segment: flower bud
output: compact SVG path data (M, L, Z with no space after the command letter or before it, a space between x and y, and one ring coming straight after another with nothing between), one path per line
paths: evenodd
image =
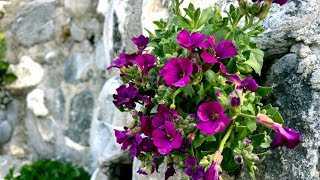
M239 164L243 164L243 157L241 156L235 156L234 158L236 163Z
M207 156L204 156L202 160L201 160L199 164L203 167L205 167L209 166L209 160L208 162Z
M271 2L270 4L266 3L268 1L265 1L264 5L262 6L259 13L258 14L259 19L262 20L266 18L268 14L271 7Z
M258 114L256 117L257 124L258 123L262 125L267 127L272 128L275 122L270 118L266 115L264 114Z

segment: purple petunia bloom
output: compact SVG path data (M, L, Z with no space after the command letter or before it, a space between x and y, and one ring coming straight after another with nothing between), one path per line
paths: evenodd
M135 134L134 134L127 128L126 127L124 131L114 130L115 132L116 139L117 143L122 144L121 149L124 150L125 150L129 147L127 146L131 146L129 149L130 153L131 151L131 156L129 157L133 158L137 156L139 151L138 152L138 147L142 140L142 138L140 134L139 133Z
M276 3L280 5L281 6L285 4L285 2L286 4L288 0L272 0L274 1L271 0L267 0L269 1L273 1L272 2L272 3ZM254 2L259 3L263 0L252 0Z
M185 58L173 58L168 61L167 61L163 67L163 68L160 73L160 76L163 76L166 84L171 87L171 86L182 87L186 86L190 81L190 76L193 72L193 64L189 59Z
M203 52L201 54L202 59L207 63L209 64L213 64L217 62L221 59L225 59L233 57L237 54L237 50L231 41L225 40L220 41L217 46L216 48L215 45L215 37L213 36L209 36L207 42L207 46L210 46L212 50L213 53Z
M149 42L149 38L142 35L138 36L140 37L136 37L132 38L133 43L136 45L140 52L142 52L147 46Z
M130 83L128 87L125 86L127 85L121 85L120 87L116 89L117 92L118 93L113 95L114 101L112 102L116 105L114 106L120 107L121 105L125 105L128 109L132 109L135 105L134 102L138 94L138 92L136 88L135 88L133 83Z
M184 173L192 178L192 180L198 180L202 178L204 174L203 168L198 164L197 163L195 158L193 157L187 157L185 160L186 168L184 169Z
M153 117L152 122L153 127L158 128L158 127L162 127L165 123L165 122L170 121L173 119L177 119L178 117L178 112L170 108L169 108L162 104L160 104L157 109L157 114Z
M276 136L273 140L270 145L273 149L274 148L281 146L285 146L288 148L292 149L299 145L301 142L300 138L301 134L293 129L289 128L283 128L282 125L275 122L265 114L258 114L256 117L256 122L264 126L271 128L277 133Z
M280 124L276 123L273 126L273 128L277 133L276 137L273 140L270 145L272 148L276 148L280 146L285 146L288 148L293 149L298 146L301 142L300 138L301 134L293 129L289 128L283 128Z
M213 101L209 102L207 102L200 105L197 112L198 117L200 120L196 124L196 126L203 134L210 135L221 132L223 132L228 125L229 125L231 121L229 117L227 117L222 106L219 102Z
M171 162L167 164L167 169L165 173L165 180L166 180L170 177L174 175L176 171L175 170L172 162Z
M221 151L216 151L214 155L213 156L213 161L211 165L207 170L205 173L204 178L204 180L219 180L220 170L219 172L219 167L223 159L223 156L221 155Z
M204 35L206 34L201 34L197 32L193 32L191 35L187 30L183 30L177 34L177 40L179 45L190 50L194 50L193 49L201 46L204 42L206 36Z
M183 138L180 131L175 129L175 127L173 123L171 122L167 122L164 124L164 128L163 130L157 129L153 131L152 135L154 142L155 146L158 148L158 152L163 155L165 155L169 153L172 149L179 149L183 141Z
M147 175L149 174L144 170L140 168L139 168L137 172L138 174Z
M139 117L141 125L141 132L147 136L151 137L152 135L152 131L153 133L154 128L152 124L152 117L146 116L142 116L140 112L139 115Z
M113 65L112 65L108 67L107 66L107 70L110 70L112 68L119 68L131 66L135 64L135 60L137 55L135 54L131 54L121 53L119 56L119 58L113 61Z
M233 91L231 94L232 97L230 102L230 106L233 107L239 106L241 102L239 97L236 97L236 93Z
M136 63L137 65L143 73L148 74L149 70L154 67L156 66L156 57L154 55L148 54L141 54L136 57Z
M156 150L156 148L154 144L153 143L152 139L149 137L145 137L145 139L144 137L138 147L138 152L152 152Z
M241 80L239 76L235 74L228 74L228 77L233 81L236 86L236 88L237 90L246 89L253 92L257 90L259 86L258 85L254 79L248 77L242 80Z

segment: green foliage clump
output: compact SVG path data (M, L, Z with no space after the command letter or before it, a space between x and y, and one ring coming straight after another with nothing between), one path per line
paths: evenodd
M90 178L89 174L82 168L75 165L68 164L59 162L60 161L55 161L47 159L43 159L45 160L39 160L30 165L25 165L21 168L18 176L14 176L14 168L11 168L5 178L7 180L89 180Z

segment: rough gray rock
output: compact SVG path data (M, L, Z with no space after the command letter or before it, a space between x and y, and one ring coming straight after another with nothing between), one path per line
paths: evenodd
M287 54L272 65L271 70L266 83L274 88L271 95L270 102L279 107L282 114L285 120L285 126L293 127L303 133L303 142L300 146L293 150L285 148L280 148L273 151L273 152L260 167L259 175L260 179L285 179L300 180L319 179L319 164L320 154L319 150L320 144L320 108L320 94L313 89L313 82L310 75L303 76L303 73L309 72L312 74L319 73L319 69L311 66L309 60L312 55L319 52L319 48L314 49L309 55L305 56L304 45L298 44L292 48L292 51L297 53ZM301 68L307 70L302 72ZM298 53L302 51L302 55ZM315 59L319 62L319 58ZM315 66L319 66L318 62Z
M86 53L77 53L73 54L68 58L64 64L64 77L67 83L76 84L80 82L81 81L88 80L92 74L90 74L92 70L92 65L93 63L90 54Z
M116 140L114 134L114 129L121 129L124 125L128 124L131 119L131 115L127 113L122 113L116 108L112 102L112 95L116 93L116 88L121 85L121 81L116 77L112 77L105 83L101 91L96 105L94 109L94 113L92 122L90 135L91 143L91 151L93 155L97 160L100 165L110 165L111 163L119 161L119 158L123 157L127 157L125 152L120 149L120 145L116 143Z
M37 0L29 3L17 14L13 22L12 27L12 31L14 36L19 43L25 46L29 47L35 44L39 43L44 42L50 39L54 32L55 28L54 15L55 17L55 9L54 0L50 0L42 1Z
M80 144L85 146L89 145L89 135L91 120L92 119L94 102L93 96L91 92L89 91L84 91L72 98L71 104L71 108L69 114L69 128L66 133L66 137L67 136L74 141Z
M13 131L13 129L11 125L8 121L0 121L0 144L7 142L10 138Z

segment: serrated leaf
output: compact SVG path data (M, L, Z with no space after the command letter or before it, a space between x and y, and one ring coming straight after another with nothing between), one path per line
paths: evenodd
M272 118L276 123L283 124L284 122L284 121L280 113L278 111L276 112L275 113Z
M260 133L262 134L258 134L250 136L251 144L255 147L257 147L261 145L264 141L265 137L265 133Z
M202 136L198 136L194 139L193 143L192 143L194 148L196 148L200 147L205 140L205 139L207 139Z
M209 8L204 9L202 12L198 22L198 27L202 26L202 25L207 23L212 17L214 13L214 10L213 12L212 8L209 7Z
M233 153L232 149L228 148L225 148L223 151L222 156L223 154L223 160L221 165L222 169L228 172L232 172L239 168L241 166L235 162Z
M229 27L223 27L221 28L214 33L216 37L216 41L227 40L232 40L233 38L233 30Z
M211 142L216 141L216 137L215 139L214 135L209 135L211 136L207 136L206 139L207 142Z
M16 81L17 77L17 76L11 73L7 73L9 74L5 74L4 78L4 82L7 84L9 84L15 81Z
M185 18L181 16L175 16L172 21L173 21L174 24L182 28L189 29L191 28L191 24L190 24L189 20L188 20Z
M272 88L271 87L267 87L259 86L260 87L256 90L255 94L256 93L261 96L265 97L269 95L269 94L272 90Z
M7 72L9 65L9 63L4 61L0 60L0 74L5 74Z
M194 96L195 92L192 86L193 85L188 84L187 86L183 87L183 89L182 89L184 93L188 94L190 97Z
M245 61L244 64L246 64L253 68L255 72L259 75L261 75L261 71L263 64L264 52L261 50L257 48L256 48L249 50L251 51L250 55L249 60Z
M257 126L256 121L254 119L248 118L244 118L244 123L246 127L247 127L250 132L252 132L256 130Z
M205 93L202 83L200 87L200 88L197 93L196 96L196 103L199 103L202 99L203 101L204 95L205 97Z

